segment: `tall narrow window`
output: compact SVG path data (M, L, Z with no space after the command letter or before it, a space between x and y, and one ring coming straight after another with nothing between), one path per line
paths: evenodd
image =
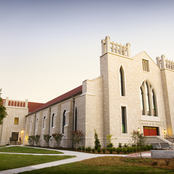
M149 95L149 91L147 81L145 84L146 97L147 109L147 115L151 115L150 110L150 104Z
M66 120L66 115L65 117L66 113L66 110L64 110L63 115L63 120L62 129L62 133L64 133L64 128Z
M55 114L53 112L52 117L52 127L54 127L54 118Z
M156 108L155 101L156 103L155 98L154 90L152 90L152 99L153 103L152 101L153 105L153 116L154 116L158 115L156 113Z
M121 107L122 117L122 133L127 133L127 124L126 111L126 107Z
M121 96L125 96L125 87L124 76L124 72L122 66L120 69L120 86Z
M45 122L46 116L44 116L43 121L43 128L45 128Z
M141 95L141 105L142 115L145 115L144 102L144 94L142 88L143 87L140 87Z
M76 106L75 113L75 132L77 129L77 108Z
M149 72L149 61L144 59L142 59L142 63L143 71L145 71Z

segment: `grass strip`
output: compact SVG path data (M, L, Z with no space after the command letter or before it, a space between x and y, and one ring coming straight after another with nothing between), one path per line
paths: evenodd
M40 149L29 147L15 146L11 146L13 147L5 147L0 149L0 152L7 152L22 153L31 153L46 154L63 154L62 152L51 150Z
M22 167L33 165L44 163L55 161L71 158L76 156L49 156L45 155L43 156L27 155L8 154L0 154L0 171L10 169Z
M149 167L136 166L132 165L124 165L118 166L120 165L115 164L115 166L102 166L96 165L98 166L84 164L80 162L75 162L77 163L72 163L58 166L54 167L46 168L38 170L35 170L27 172L23 172L22 174L38 174L42 173L47 174L51 173L52 174L58 174L56 173L63 174L85 174L113 174L117 173L122 174L135 174L133 173L140 174L157 174L161 173L170 174L174 173L172 170L165 169L161 169Z

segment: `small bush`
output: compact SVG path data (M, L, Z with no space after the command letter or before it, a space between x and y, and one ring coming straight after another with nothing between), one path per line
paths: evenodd
M83 145L82 147L82 151L85 151L85 149Z
M122 143L119 143L119 147L121 148L122 147Z
M94 149L93 147L92 152L95 153L95 148Z
M81 147L80 145L78 148L78 149L80 152L82 148Z
M105 155L105 148L102 149L102 150Z
M113 148L110 148L109 151L111 155L113 152Z
M132 147L129 147L128 145L127 150L128 153L132 152Z
M91 147L88 147L88 152L92 151L91 150Z
M137 152L137 147L135 145L133 148L134 152Z
M85 151L88 152L88 148L86 146Z
M113 147L113 151L116 151L116 149L117 148Z
M99 146L97 150L99 154L100 152L101 154L101 148Z
M120 153L120 149L119 146L116 150L118 154Z
M127 148L125 147L124 146L123 151L126 155L127 153Z

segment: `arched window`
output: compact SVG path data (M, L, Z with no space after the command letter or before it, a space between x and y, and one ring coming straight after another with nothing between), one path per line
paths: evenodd
M143 87L140 87L141 95L141 105L142 115L145 115L144 100L144 94L142 88Z
M45 128L45 122L46 116L44 116L43 121L43 128Z
M156 103L154 90L152 90L152 99L153 103L152 101L153 107L153 116L154 116L158 115L156 113L156 107L155 103Z
M147 115L151 115L150 110L150 104L149 95L149 91L147 82L146 81L145 86L146 98L147 106L146 104L147 108Z
M144 81L141 86L140 88L141 94L141 105L142 115L157 116L157 106L156 108L157 104L156 97L154 89L151 84L147 81Z
M77 106L75 109L75 132L77 129Z
M63 115L63 120L62 129L62 133L64 133L64 128L66 120L66 110L64 110Z
M54 118L55 114L53 112L52 117L52 127L54 127Z
M121 96L125 96L125 86L124 73L122 66L120 69L120 92Z

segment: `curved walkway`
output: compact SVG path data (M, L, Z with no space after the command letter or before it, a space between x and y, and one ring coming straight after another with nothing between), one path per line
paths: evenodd
M59 156L66 155L75 156L77 157L62 160L56 161L35 165L24 167L12 169L1 171L0 170L0 174L14 174L22 172L34 170L50 167L56 166L64 164L76 162L81 161L87 159L98 157L107 156L116 156L129 157L129 155L120 154L93 154L81 152L72 151L64 150L58 150L46 148L44 148L32 147L35 148L49 150L57 151L65 153L63 154L30 154L32 153L26 155L30 155L54 155ZM27 154L25 153L5 153L7 154L23 154L25 155ZM149 155L150 153L146 152L148 153L143 153L143 157L147 156L147 154ZM2 152L4 153L6 152Z

